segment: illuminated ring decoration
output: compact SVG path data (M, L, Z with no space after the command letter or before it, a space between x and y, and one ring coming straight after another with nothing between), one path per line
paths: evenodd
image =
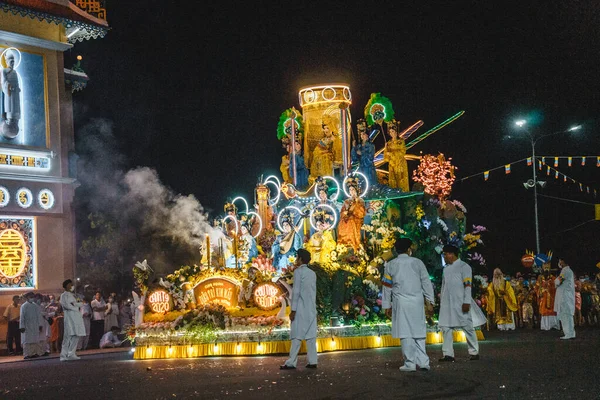
M2 186L0 186L0 192L2 192L3 196L3 200L4 201L0 202L0 208L4 207L9 204L10 198L10 194L6 187Z
M255 238L257 238L260 234L262 232L263 226L262 217L261 219L260 215L255 212L249 211L251 212L247 212L246 215L254 215L258 218L259 222L259 230L257 234L252 236Z
M337 190L334 198L330 200L334 201L338 198L341 191L340 185L339 184L335 178L330 176L322 176L323 180L328 180L326 179L333 180L336 184ZM318 195L318 185L315 185L315 191L314 189L315 198L318 200L316 201L320 201L320 199Z
M277 219L277 225L280 231L280 232L284 232L284 231L281 225L281 217L286 209L291 209L295 210L300 214L298 215L302 215L302 211L298 208L294 206L287 206L278 214ZM294 223L289 224L293 227Z
M351 93L348 87L344 87L343 91L343 95L344 97L347 101L351 101L352 99Z
M228 219L232 219L234 221L236 228L236 235L239 230L239 225L237 220L234 216L228 215L222 219L222 223L224 223L225 224ZM225 232L228 233L230 232Z
M356 171L352 173L352 175L356 175L357 174L362 176L365 182L366 183L364 192L358 197L362 197L361 198L365 196L368 191L369 187L369 183L367 177L362 173L358 171ZM346 188L346 185L347 179L351 176L349 175L344 178L343 184L342 184L344 192L347 197L351 197Z
M322 89L321 94L322 98L327 101L331 101L335 99L337 94L335 90L335 89L329 86ZM330 98L326 97L325 92L326 90L330 90L333 92L333 96Z
M337 224L337 215L334 208L332 206L325 204L319 204L311 210L309 219L311 226L314 230L319 231L320 231L313 222L313 215L316 209L320 207L324 207L329 209L333 214L334 220L333 224L331 224L329 228L325 229L326 230L330 230L334 228Z
M243 200L244 203L246 207L246 215L249 211L249 208L248 203L245 199L245 198L239 196L235 198L234 198L231 203L234 205L235 205L235 201L239 199Z
M272 175L268 177L267 177L263 183L263 185L271 184L274 185L277 190L277 196L276 196L274 201L269 200L269 205L274 205L278 203L280 199L281 193L281 184L279 180L276 176ZM269 179L274 178L277 182L271 180Z
M315 101L316 100L316 96L313 90L314 89L307 89L303 94L304 101L307 103L311 103Z
M9 50L13 50L17 52L18 56L18 63L15 59L15 65L12 69L16 70L20 64L22 59L22 55L20 51L16 48L14 47L10 47L6 49L0 54L0 66L2 66L4 68L8 68L8 65L2 65L2 60L5 55Z
M23 208L28 208L32 205L33 201L33 197L32 192L28 189L24 187L20 188L17 192L16 201L19 206ZM27 202L23 205L19 200L20 195L23 191L27 196Z
M53 193L48 189L42 189L38 194L37 200L40 207L46 210L50 209L54 206L55 202L55 198ZM44 205L42 201L42 195L45 195L44 194L48 195L48 204Z

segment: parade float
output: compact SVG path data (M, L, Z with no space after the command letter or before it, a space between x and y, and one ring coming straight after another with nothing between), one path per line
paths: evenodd
M450 198L455 168L443 154L413 155L406 153L424 139L461 117L462 111L409 141L424 124L422 120L403 126L395 117L391 101L378 93L373 93L354 129L350 109L352 96L348 85L321 85L301 89L299 93L300 111L293 107L282 112L276 133L285 151L280 168L281 176L260 177L251 203L240 196L227 201L213 231L207 232L197 264L179 268L167 276L155 277L148 262L137 263L133 270L137 286L135 292L135 325L127 332L135 344L134 359L183 358L205 356L274 354L289 352L289 307L293 284L293 273L296 251L303 247L311 251L311 267L317 274L318 352L398 346L400 341L391 337L391 326L381 307L381 276L385 261L394 257L393 243L398 236L410 237L415 244L414 255L424 261L439 294L442 268L441 247L448 242L461 248L461 257L474 266L486 264L478 250L485 227L467 225L465 205ZM442 343L435 316L428 320L427 343ZM455 341L465 341L463 332L455 332ZM415 163L409 176L408 162Z

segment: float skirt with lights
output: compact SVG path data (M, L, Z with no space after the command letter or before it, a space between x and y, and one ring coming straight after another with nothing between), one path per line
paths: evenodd
M289 329L279 329L269 334L261 334L257 331L239 332L223 332L223 336L211 343L199 343L182 335L143 336L136 338L136 346L133 350L133 358L141 360L145 359L186 358L228 356L248 356L286 354L290 351ZM400 340L391 337L389 323L359 328L351 326L319 328L316 350L320 353L325 352L393 347L400 347ZM443 340L441 332L432 329L427 332L426 344L441 344ZM463 331L454 331L454 342L465 342L466 338ZM485 340L482 330L476 330L478 340ZM300 352L306 352L305 343L303 342Z

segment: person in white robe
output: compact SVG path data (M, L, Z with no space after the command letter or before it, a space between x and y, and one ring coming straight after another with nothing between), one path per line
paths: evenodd
M458 257L459 251L457 247L452 245L444 245L443 250L443 256L446 264L443 271L439 317L438 325L442 329L443 337L443 343L442 347L443 357L438 361L447 361L454 362L453 335L453 330L462 330L466 338L470 360L479 360L479 347L474 325L472 314L472 308L478 308L471 297L472 279L472 268Z
M404 372L410 372L418 370L429 370L429 358L425 350L426 338L426 322L425 307L432 311L435 300L433 287L426 268L422 261L411 256L412 252L412 241L407 238L399 238L394 245L399 256L385 263L384 274L382 280L383 289L382 308L386 310L386 315L392 316L392 337L400 338L402 351L404 358L404 365L399 368Z
M34 295L34 303L38 306L42 323L42 330L39 335L39 346L40 356L47 356L50 354L50 350L49 341L51 334L50 326L47 319L48 319L47 313L45 307L46 305L42 303L43 297L40 293Z
M117 337L120 330L119 326L113 326L109 332L105 333L102 337L100 341L100 349L107 348L113 348L120 347L125 340L121 340Z
M80 337L85 337L86 333L85 328L80 310L82 303L77 300L72 292L74 288L72 280L63 281L63 287L65 290L60 297L60 303L64 312L64 330L62 348L60 356L60 361L76 360L80 358L76 354L76 350Z
M302 340L306 340L307 355L308 363L305 368L317 368L317 349L316 345L317 329L316 288L316 274L308 266L311 257L310 252L304 249L299 249L297 253L296 265L297 267L294 272L294 279L291 306L291 312L289 316L291 323L291 329L290 333L291 343L291 347L289 357L284 364L280 366L280 369L295 369L297 364L298 354L301 346Z
M564 340L573 339L576 337L574 325L575 301L575 289L574 274L570 267L563 258L559 258L558 265L561 269L561 273L555 281L556 291L556 295L554 305L554 311L556 312L561 324L564 336L559 338Z
M91 319L93 311L89 302L88 299L84 298L82 306L80 308L80 312L82 316L86 334L84 337L80 337L78 345L76 350L86 350L88 346L90 336L91 328Z
M110 331L112 326L118 326L119 324L118 320L119 314L119 308L115 301L114 297L110 296L106 305L104 325L104 334Z
M25 295L27 301L21 306L19 327L21 332L21 337L24 359L29 359L39 357L42 353L39 344L39 339L43 329L43 325L40 310L38 306L34 301L34 292L30 292Z

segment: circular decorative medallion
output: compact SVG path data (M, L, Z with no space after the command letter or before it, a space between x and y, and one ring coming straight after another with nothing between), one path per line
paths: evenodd
M48 189L42 189L38 194L38 198L37 198L39 206L44 209L47 210L51 209L54 206L55 202L55 198L52 192Z
M6 187L2 186L0 186L0 208L4 207L9 204L10 198L10 194Z
M24 188L20 188L17 192L16 201L19 206L23 208L28 208L32 205L33 201L33 197L32 193L29 189L22 187Z

